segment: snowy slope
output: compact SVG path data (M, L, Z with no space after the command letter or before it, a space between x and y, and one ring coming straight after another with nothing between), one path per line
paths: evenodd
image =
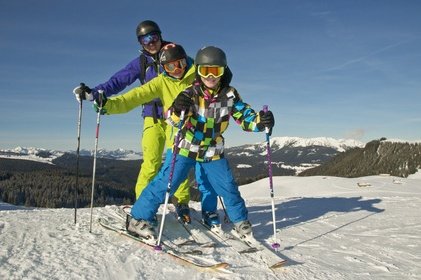
M219 279L421 279L421 222L419 209L421 204L421 177L418 173L404 179L385 176L374 176L350 179L333 177L275 177L274 182L278 235L281 246L279 253L289 261L287 266L275 272L266 269L262 263L252 262L227 250L218 257L232 264L230 273L218 274L200 270L176 262L165 255L146 250L133 241L103 229L94 223L93 232L89 233L89 209L78 209L78 223L74 225L74 209L23 209L0 203L0 279ZM255 235L261 241L270 240L272 235L271 213L268 180L264 179L241 187L241 191L246 200ZM94 220L110 211L112 206L93 209ZM200 209L199 203L191 203L192 208ZM364 183L365 187L358 187L358 183Z

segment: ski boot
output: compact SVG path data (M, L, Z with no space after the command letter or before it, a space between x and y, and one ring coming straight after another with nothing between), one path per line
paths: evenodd
M223 237L225 236L225 232L222 230L222 226L220 221L218 213L216 212L207 211L203 211L202 214L202 223L207 227L213 232L218 235Z
M233 235L240 239L241 240L247 243L254 243L255 241L252 231L252 227L251 223L247 220L239 222L235 223L234 222L234 227L232 231Z
M155 228L158 226L158 219L156 214L151 222L150 220L150 225Z
M176 206L176 210L178 218L179 221L185 224L190 224L191 222L190 210L188 205L186 204L180 204Z
M211 228L214 226L216 226L221 225L221 224L218 213L216 212L207 211L203 211L202 214L202 220L203 224L204 224Z
M134 218L128 215L126 223L126 228L129 233L135 236L139 237L143 239L148 243L154 244L157 239L156 237L156 233L154 228L151 224L151 222L144 220L137 220Z

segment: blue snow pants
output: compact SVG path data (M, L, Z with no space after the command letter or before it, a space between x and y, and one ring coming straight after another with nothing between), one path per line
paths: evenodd
M217 198L218 194L215 191L208 179L205 170L201 165L201 163L197 162L195 168L195 177L197 184L198 189L201 193L201 207L202 212L216 212L217 210Z
M176 157L174 170L171 184L170 195L173 195L180 183L186 179L191 168L196 167L196 177L199 173L203 184L199 184L199 188L202 193L202 211L215 211L217 202L216 198L216 194L223 198L228 216L233 223L243 221L248 219L248 212L243 199L238 189L227 160L223 158L218 160L207 162L197 162L193 159L178 155ZM143 191L132 207L131 214L136 220L143 220L152 221L159 207L164 201L169 181L171 165L173 155L170 151L167 155L164 163L159 172Z

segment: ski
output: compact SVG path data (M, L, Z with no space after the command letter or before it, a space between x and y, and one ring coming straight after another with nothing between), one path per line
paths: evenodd
M181 241L177 242L175 245L179 247L185 246L194 245L204 248L212 248L216 246L216 242L208 239L201 239L196 237L198 236L193 236L191 232L181 223L184 229L183 231L178 230L177 232L172 231L172 235L179 234ZM122 206L118 206L113 212L113 216L126 221L127 216L130 215L132 205L126 205ZM168 206L168 210L169 210L172 217L167 217L167 223L171 224L172 223L174 224L177 219L177 215L174 209ZM169 239L171 238L166 238Z
M203 246L212 247L216 247L219 242L216 238L212 238L204 232L202 227L195 227L194 224L187 224L178 219L178 216L174 207L169 206L168 209L169 207L170 212L173 216L183 227L189 234L196 244L205 244L201 246Z
M172 257L183 262L197 267L203 269L224 272L225 269L229 267L229 264L225 262L219 262L212 259L208 258L202 256L203 252L200 250L194 249L190 249L184 250L179 248L175 245L170 242L164 241L166 242L162 242L162 252L163 252ZM126 231L124 226L118 226L114 224L105 218L99 218L98 223L104 228L115 232L119 234L132 239L139 242L143 245L146 245L146 247L153 250L155 248L155 244L151 244L148 240L135 236Z
M177 215L174 209L169 206L166 222L166 226L163 235L165 239L164 245L169 246L177 251L181 251L190 255L196 254L198 257L199 252L189 252L187 248L192 247L191 251L199 249L204 250L214 250L221 246L236 251L239 255L243 255L252 260L256 260L256 264L263 261L269 269L276 269L285 265L286 261L273 251L254 238L246 240L242 239L235 235L235 232L225 232L222 227L210 229L207 225L203 224L200 213L191 208L192 223L186 224L177 219ZM131 206L123 206L113 210L112 218L118 218L124 224L127 215L130 215L130 210ZM125 231L124 227L122 230Z
M211 228L202 222L197 213L192 213L192 222L191 227L195 227L200 226L205 229L216 238L223 244L230 247L234 250L239 254L244 255L250 258L258 260L263 260L270 269L276 269L281 267L286 264L286 260L280 257L277 253L263 245L263 244L254 238L243 239L236 235L234 230L230 233L226 232L220 227Z

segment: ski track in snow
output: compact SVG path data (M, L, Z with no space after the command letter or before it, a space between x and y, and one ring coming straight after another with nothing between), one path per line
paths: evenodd
M74 209L31 209L0 203L0 279L222 279L421 279L421 221L419 208L421 204L421 178L400 179L400 184L395 184L391 177L375 176L349 179L333 177L317 177L274 177L274 186L278 241L281 245L279 255L288 260L288 265L274 272L268 269L264 263L255 261L221 246L210 250L218 261L228 261L231 265L226 273L209 272L178 262L164 254L157 253L130 239L104 229L95 222L100 217L112 213L115 206L94 208L93 231L89 233L90 209L78 209L78 222L74 225ZM256 238L269 244L273 241L272 213L267 178L240 188L246 202ZM358 187L356 182L369 182L370 186ZM192 202L190 207L200 210L200 204ZM225 215L220 208L221 219Z

